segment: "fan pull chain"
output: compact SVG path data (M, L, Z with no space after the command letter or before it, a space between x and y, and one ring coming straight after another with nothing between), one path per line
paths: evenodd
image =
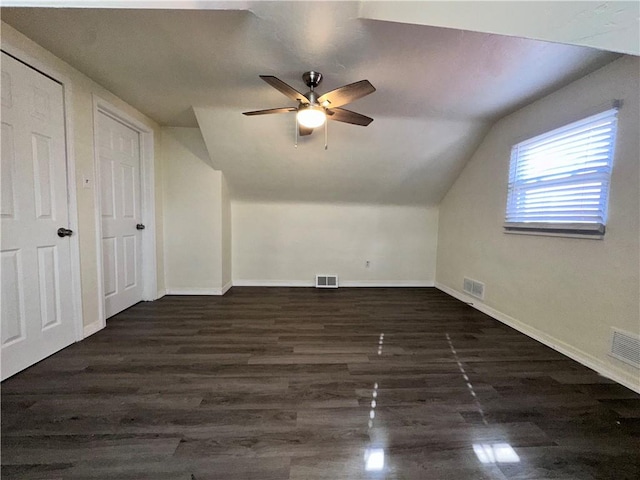
M295 115L295 137L294 148L297 148L298 146L298 135L299 125L297 117L297 115Z
M325 150L328 150L328 120L325 119Z

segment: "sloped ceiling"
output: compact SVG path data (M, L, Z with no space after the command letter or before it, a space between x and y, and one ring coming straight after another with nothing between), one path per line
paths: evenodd
M494 121L518 108L614 60L618 55L588 48L514 37L361 18L359 2L243 2L243 10L161 10L2 8L1 15L5 21L163 125L200 127L214 166L225 173L233 198L272 201L310 201L437 205ZM274 74L300 91L306 91L300 75L311 68L325 74L319 93L365 78L372 82L378 91L346 107L376 119L368 128L333 122L329 124L329 150L325 150L322 130L294 144L295 127L293 114L252 117L241 116L242 111L294 105L291 101L259 79L258 74Z

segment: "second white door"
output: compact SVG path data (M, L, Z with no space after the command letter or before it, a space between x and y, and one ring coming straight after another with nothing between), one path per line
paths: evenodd
M105 317L110 317L142 300L143 289L142 280L142 236L144 232L141 221L140 166L140 136L138 132L100 111L98 115L98 154L101 214L102 222L102 244Z

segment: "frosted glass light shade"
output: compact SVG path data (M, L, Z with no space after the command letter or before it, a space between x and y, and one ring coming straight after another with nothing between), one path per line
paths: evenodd
M326 116L323 109L321 107L317 107L309 106L310 107L300 108L297 114L297 118L299 123L303 126L307 128L315 128L323 125L326 120Z

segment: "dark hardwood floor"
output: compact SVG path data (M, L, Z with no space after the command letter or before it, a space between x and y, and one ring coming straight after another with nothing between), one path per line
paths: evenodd
M341 289L235 288L223 297L166 297L152 303L141 303L108 321L107 328L2 383L2 479L183 479L300 480L415 479L640 479L640 396L435 289Z

